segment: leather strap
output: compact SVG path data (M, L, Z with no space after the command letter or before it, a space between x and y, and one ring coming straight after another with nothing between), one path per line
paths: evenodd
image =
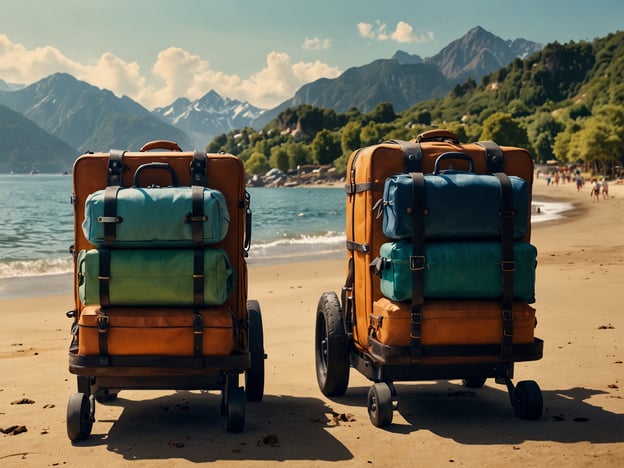
M483 147L486 153L486 160L488 171L491 174L504 172L504 154L502 150L498 144L493 141L481 141L476 143L480 146Z
M108 366L110 362L108 351L108 335L110 324L109 316L102 311L102 314L98 316L97 322L98 328L99 363L102 366Z
M110 150L109 155L108 167L107 182L107 186L122 186L123 159L126 151L120 150Z
M203 362L203 340L204 326L203 317L198 310L194 310L192 319L193 327L193 355L196 361L200 366Z
M104 247L112 247L116 238L116 225L123 220L117 216L117 200L118 194L121 189L121 186L107 186L104 192L103 217L97 220L98 222L103 223L104 235Z
M412 289L410 341L410 355L413 360L419 360L422 356L422 313L421 309L424 302L424 279L425 257L424 244L425 246L425 224L424 220L426 204L425 203L425 181L423 172L409 172L412 179L413 199L412 222L412 255L410 258L410 268L412 272Z
M98 250L99 264L99 274L98 278L100 303L101 307L107 307L111 305L110 297L111 263L111 250L104 248Z
M345 322L348 330L352 330L352 327L356 324L354 296L354 279L355 275L354 266L354 260L352 256L348 260L348 270L346 279L341 294L341 302L344 310Z
M204 247L194 249L193 283L193 299L194 305L199 306L204 305Z
M191 177L191 185L207 186L206 178L207 160L205 153L197 150L195 150L193 156L190 167Z
M399 145L403 154L403 160L404 172L408 173L411 172L422 172L422 167L423 155L420 143L395 139L384 142Z
M369 253L371 250L368 244L359 243L349 240L346 241L346 246L347 250L353 251L357 251L363 253Z
M513 207L513 198L512 185L508 176L500 172L493 174L498 178L501 188L501 210L500 214L501 228L501 264L502 284L503 294L501 302L503 325L503 336L501 354L504 357L510 357L512 353L513 329L513 313L512 309L514 294L514 274L516 267L514 256L513 226L516 213Z
M107 171L107 186L104 193L103 217L97 220L104 224L104 242L106 247L111 247L115 240L116 234L116 226L121 220L117 215L117 194L122 185L123 165L123 158L126 151L118 150L110 150Z

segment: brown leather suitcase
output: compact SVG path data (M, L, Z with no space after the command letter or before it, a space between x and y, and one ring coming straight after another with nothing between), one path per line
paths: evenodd
M370 318L373 314L373 303L382 297L378 278L370 272L370 264L379 253L380 245L390 240L383 233L382 226L383 222L378 205L383 198L384 183L388 177L401 172L433 172L436 159L443 153L458 152L467 154L472 158L474 172L479 174L502 172L520 177L528 182L531 188L533 181L533 161L529 152L523 149L497 145L487 142L460 144L455 134L442 130L432 130L409 142L388 142L359 149L351 154L347 168L346 234L347 240L347 278L343 291L342 301L347 323L352 329L355 346L362 350L367 350ZM467 162L448 160L441 161L440 170L452 167L459 170L468 170ZM524 241L530 242L530 221Z
M83 309L78 322L78 352L82 355L100 355L104 349L108 356L194 356L196 344L201 345L201 354L205 356L228 355L234 350L234 340L232 312L228 306L218 306L201 309L197 312L201 318L199 323L192 308L140 308L120 307L102 308L98 306L88 306ZM196 337L201 338L199 343L195 342Z
M424 303L422 309L422 336L421 341L423 346L501 344L503 327L499 300L431 300ZM370 320L371 336L384 345L397 347L410 345L410 318L411 312L410 303L392 301L384 297L373 302L373 310ZM535 309L522 301L513 303L513 344L532 343L534 340L534 331L536 324Z

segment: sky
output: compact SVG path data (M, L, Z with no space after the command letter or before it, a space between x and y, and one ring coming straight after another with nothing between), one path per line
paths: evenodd
M293 96L302 85L323 77L334 78L349 68L365 65L379 58L391 58L398 49L425 58L435 54L477 25L504 39L522 38L541 43L590 40L624 30L624 1L617 0L303 0L3 0L0 9L0 78L8 83L31 84L56 72L65 72L98 87L109 89L118 96L127 95L149 109L169 105L177 98L199 99L212 89L224 97L248 102L260 108L272 108Z

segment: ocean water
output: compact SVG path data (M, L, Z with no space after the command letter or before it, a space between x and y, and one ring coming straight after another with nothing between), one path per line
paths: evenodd
M72 187L72 177L67 175L0 175L0 279L72 273L73 269L69 248L73 241L73 209L70 202ZM252 217L252 244L249 257L249 264L282 262L315 258L342 258L345 254L345 192L343 188L303 188L250 188ZM533 208L533 222L555 219L572 206L568 204L536 202Z

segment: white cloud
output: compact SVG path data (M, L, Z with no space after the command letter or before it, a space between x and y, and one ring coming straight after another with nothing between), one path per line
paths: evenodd
M209 62L180 48L171 47L160 52L148 74L142 71L137 62L127 62L112 54L106 52L93 64L83 64L69 59L59 50L49 46L28 50L23 45L12 43L6 35L0 35L0 78L11 83L30 84L56 72L67 72L79 79L109 90L119 96L126 95L150 109L169 104L179 97L198 99L212 89L224 96L249 102L259 107L270 108L293 96L296 90L304 84L322 77L335 78L340 74L340 70L318 61L293 63L290 55L273 51L268 54L264 68L245 80L234 74L229 75L217 70L212 69ZM317 41L320 47L329 46L329 39ZM311 46L317 43L312 40Z
M402 20L398 22L394 31L390 33L387 33L387 25L378 20L377 20L375 25L368 23L358 23L357 28L360 35L365 38L383 41L392 40L401 43L418 43L427 42L433 40L434 36L433 32L427 32L418 36L414 35L414 30L412 26Z
M373 27L371 24L367 23L358 23L357 26L359 32L362 37L369 38L375 38L375 34L373 31Z
M328 49L331 45L331 40L326 38L327 39L321 39L316 37L314 38L305 38L302 48L310 50L315 50Z

